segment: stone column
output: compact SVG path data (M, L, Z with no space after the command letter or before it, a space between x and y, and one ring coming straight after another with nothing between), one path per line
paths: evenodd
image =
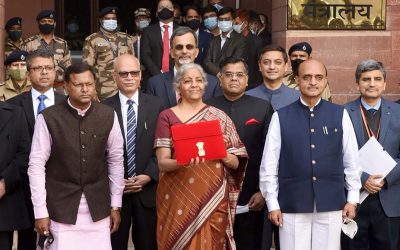
M4 45L5 37L5 32L4 28L5 24L5 0L0 0L0 30L1 28L0 35L0 80L3 81L4 79L4 63L3 63L5 58L4 57L4 49L5 43Z

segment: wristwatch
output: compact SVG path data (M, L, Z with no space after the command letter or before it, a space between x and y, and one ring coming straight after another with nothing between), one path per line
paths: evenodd
M121 208L119 207L111 207L112 212L113 211L117 211L120 212L121 210Z

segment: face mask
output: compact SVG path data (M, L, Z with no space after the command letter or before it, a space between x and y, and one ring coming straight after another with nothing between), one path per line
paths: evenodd
M240 34L242 30L243 25L244 23L237 25L233 25L233 30L238 33Z
M200 24L201 24L199 19L193 19L191 20L186 22L186 25L193 30L197 30L199 28Z
M76 33L79 29L79 25L75 23L71 23L67 25L67 27L68 31L72 33Z
M223 8L223 6L217 3L213 6L219 11Z
M21 81L25 79L26 78L26 74L27 70L25 66L24 68L10 69L9 71L11 78L17 81Z
M139 28L142 30L147 27L149 26L149 21L147 20L140 20L139 23Z
M9 31L8 34L9 38L14 41L16 41L20 39L22 35L22 31Z
M48 34L52 33L54 31L55 25L53 24L54 25L50 24L39 24L39 28L40 32L47 35Z
M107 30L107 31L111 31L111 32L116 30L118 26L117 20L104 20L103 23L103 28Z
M295 60L291 60L292 71L297 75L298 70L299 66L304 60L300 59L293 59Z
M170 10L166 8L163 8L162 10L158 12L158 15L159 19L163 20L167 20L173 17L174 14L173 11Z
M209 17L205 19L204 22L205 27L209 30L214 30L217 26L218 24L217 17Z
M228 32L232 30L232 21L218 21L218 26L222 32Z

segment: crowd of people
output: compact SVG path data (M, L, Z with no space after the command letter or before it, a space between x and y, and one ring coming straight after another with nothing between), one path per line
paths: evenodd
M252 11L236 10L225 6L222 0L209 0L209 5L203 8L193 5L186 6L181 10L169 0L159 0L156 10L158 21L151 25L150 10L141 7L134 11L137 34L131 35L118 31L118 7L105 7L98 13L100 29L86 38L83 44L82 62L72 64L68 42L54 35L56 20L54 11L44 10L37 15L39 34L27 39L22 39L22 18L12 18L6 23L7 39L5 51L6 81L0 85L0 206L0 249L12 250L14 231L18 231L18 249L70 249L127 250L130 236L136 250L167 249L271 249L294 250L345 249L400 250L400 105L383 97L386 86L386 69L382 62L371 59L364 60L356 66L354 82L360 95L357 99L344 105L332 104L327 68L322 61L312 58L312 46L306 42L294 43L287 52L283 47L271 43L266 16ZM218 120L227 154L224 158L208 160L196 155L186 164L177 163L172 127L196 124ZM363 172L357 151L374 137L397 164L388 174ZM354 238L341 232L346 225L354 225L354 220L358 227ZM360 192L366 192L369 196L360 204Z

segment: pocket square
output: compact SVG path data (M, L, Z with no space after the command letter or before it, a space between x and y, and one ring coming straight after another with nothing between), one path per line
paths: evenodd
M245 122L245 125L260 124L260 122L254 118L252 118L248 120Z

